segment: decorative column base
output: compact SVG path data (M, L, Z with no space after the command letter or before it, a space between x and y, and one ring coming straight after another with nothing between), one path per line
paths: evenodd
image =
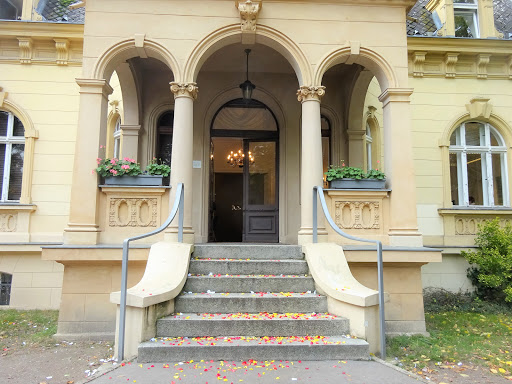
M389 240L389 245L392 246L415 247L423 247L423 237L421 233L416 229L392 229L388 232Z
M309 244L313 243L313 231L311 227L308 228L306 227L304 228L300 228L300 229L298 233L298 244L301 245ZM328 242L328 233L325 228L318 228L318 242L320 243L324 242Z
M67 228L64 229L63 238L65 244L89 245L98 244L100 241L99 237L100 235L100 230L98 225L88 224L75 224L69 223Z

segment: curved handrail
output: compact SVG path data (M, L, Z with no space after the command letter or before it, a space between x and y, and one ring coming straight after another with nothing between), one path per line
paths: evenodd
M313 186L313 244L318 242L317 196L320 201L324 215L326 218L329 224L335 232L344 237L352 240L369 243L375 243L377 248L377 253L378 257L377 261L378 269L378 289L379 311L380 335L380 351L382 360L386 358L385 325L384 300L383 266L382 247L382 242L377 240L365 239L350 235L342 231L335 223L328 210L324 195L323 188L319 186Z
M128 263L129 245L130 241L138 240L158 234L167 228L173 220L179 209L178 224L178 242L183 242L183 229L184 207L184 183L178 183L176 191L176 195L173 207L166 221L158 228L148 233L134 236L125 239L123 242L122 273L121 286L120 309L119 325L118 344L118 361L122 361L124 357L125 328L126 318L126 306L127 284L127 271Z

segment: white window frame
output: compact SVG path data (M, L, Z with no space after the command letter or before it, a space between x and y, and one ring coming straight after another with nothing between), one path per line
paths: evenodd
M366 133L365 137L366 145L367 168L367 170L369 170L373 169L372 160L372 147L373 139L371 133L371 127L368 121L366 123Z
M4 162L4 171L2 176L3 182L0 199L0 202L19 202L19 200L9 200L8 198L10 175L10 171L12 148L12 144L21 144L25 145L25 136L13 136L14 120L15 117L13 113L8 111L1 111L8 114L7 131L7 136L0 136L0 145L5 144L6 146Z
M454 18L458 14L471 14L473 18L473 22L475 29L475 33L473 37L475 38L479 38L480 36L479 32L478 13L478 5L477 0L472 4L470 3L455 3L455 1L453 5L454 7Z
M457 173L459 206L470 206L467 164L467 154L481 154L482 178L483 206L494 207L494 190L492 168L492 154L500 154L500 161L502 181L502 186L503 206L510 206L508 187L507 152L507 148L503 139L497 130L488 123L476 121L469 121L461 124L455 131L456 139L456 144L449 147L449 153L457 155ZM465 129L467 123L476 123L480 125L480 142L485 144L477 146L466 145L466 134ZM499 146L491 146L491 131L498 142Z
M121 119L119 116L115 123L113 135L114 141L113 158L118 158L119 160L120 153L121 133Z

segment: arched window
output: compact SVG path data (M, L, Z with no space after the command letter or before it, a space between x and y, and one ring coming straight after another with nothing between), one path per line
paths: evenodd
M172 149L173 129L174 115L174 111L170 110L162 114L158 120L157 127L157 135L155 157L161 160L163 164L171 165Z
M0 305L9 305L10 301L10 297L12 280L12 275L0 272Z
M450 170L451 196L453 205L460 206L509 206L507 163L506 153L507 149L505 142L497 130L488 123L473 121L469 121L460 125L452 134L450 138L449 154Z
M365 137L366 147L366 159L367 169L371 169L373 168L372 157L372 147L373 139L370 124L367 120L366 127L366 133Z
M114 129L113 135L114 143L113 154L113 158L119 158L120 156L121 136L121 119L122 118L118 117L115 124Z
M0 185L1 193L0 202L11 202L20 200L22 189L22 181L25 143L24 132L24 128L21 122L15 115L10 112L0 110Z

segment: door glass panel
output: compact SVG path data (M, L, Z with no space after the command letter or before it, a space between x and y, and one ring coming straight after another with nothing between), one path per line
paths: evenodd
M249 151L254 160L248 164L249 173L248 174L248 205L276 205L276 142L267 142L249 142ZM246 153L244 157L248 158L250 154Z

